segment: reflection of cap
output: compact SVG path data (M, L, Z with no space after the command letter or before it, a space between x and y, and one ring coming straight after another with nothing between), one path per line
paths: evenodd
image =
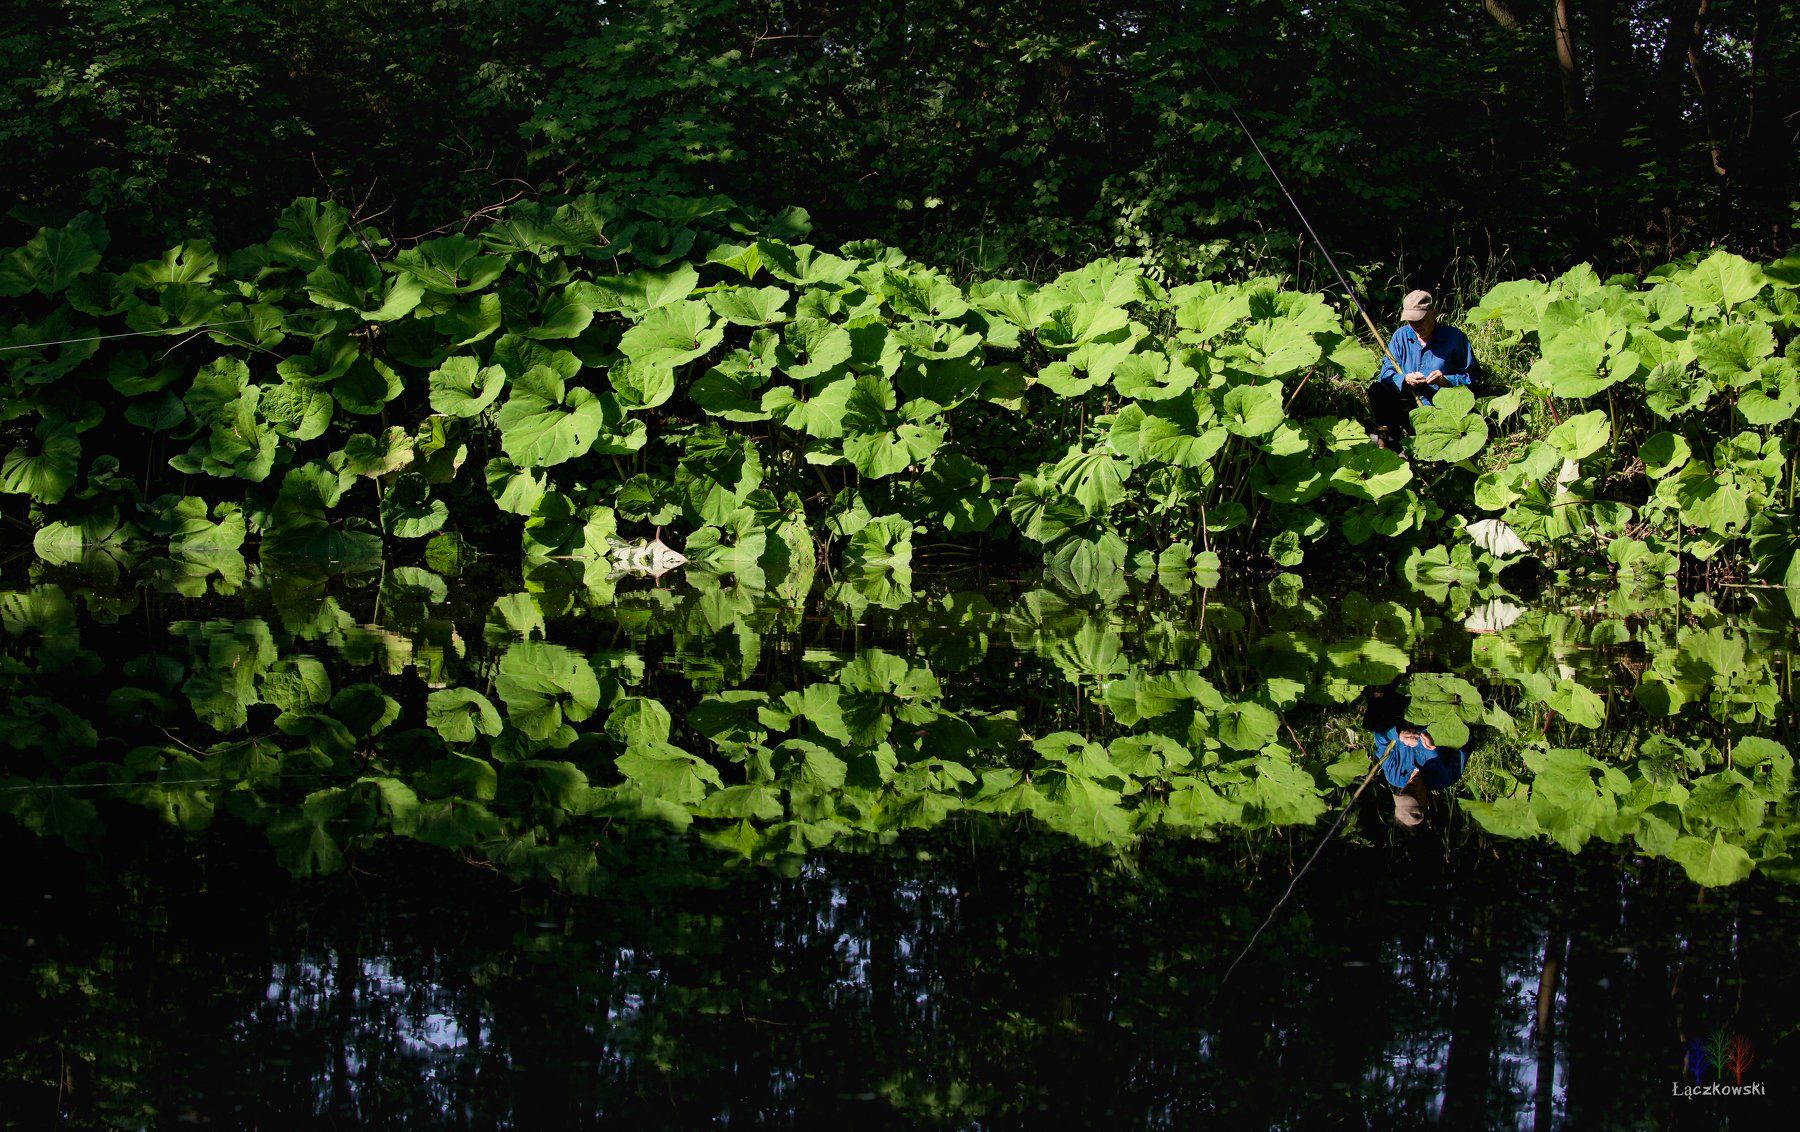
M1417 826L1423 822L1422 806L1418 798L1406 791L1394 794L1394 803L1395 819L1399 825L1407 827Z
M1434 309L1433 296L1426 290L1413 290L1406 295L1403 302L1402 319L1406 321L1413 321L1422 319Z

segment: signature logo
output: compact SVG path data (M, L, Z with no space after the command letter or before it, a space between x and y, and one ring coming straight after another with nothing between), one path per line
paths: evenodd
M1689 1085L1675 1084L1673 1093L1678 1096L1729 1095L1741 1094L1762 1095L1764 1090L1761 1082L1743 1080L1756 1061L1754 1046L1747 1037L1722 1029L1709 1036L1692 1038L1683 1045L1683 1073L1692 1080Z

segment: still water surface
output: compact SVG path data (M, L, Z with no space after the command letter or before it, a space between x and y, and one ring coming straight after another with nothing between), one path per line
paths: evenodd
M1797 915L1790 881L1792 612L1779 605L1655 594L1306 593L1280 584L1258 592L1069 594L1023 582L956 576L774 597L698 576L653 587L450 578L402 568L356 577L247 576L240 582L35 576L0 586L8 718L0 986L12 1016L0 1040L0 1111L7 1126L577 1127L598 1124L1064 1126L1759 1127L1790 1094ZM1413 758L1453 770L1409 823L1380 775L1227 982L1223 977L1379 753L1404 732ZM1680 1096L1719 1082L1763 1085L1763 1098Z

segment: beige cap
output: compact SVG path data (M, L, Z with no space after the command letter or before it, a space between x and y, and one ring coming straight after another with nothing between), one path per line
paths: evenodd
M1418 321L1434 310L1434 302L1431 294L1424 290L1414 290L1405 295L1401 316L1404 321Z
M1394 813L1397 824L1406 827L1415 827L1423 822L1423 810L1419 798L1409 792L1401 792L1394 795Z

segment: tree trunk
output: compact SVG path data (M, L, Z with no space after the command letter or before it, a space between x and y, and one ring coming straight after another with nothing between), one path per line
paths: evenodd
M1710 93L1705 77L1703 40L1705 19L1709 12L1710 0L1699 0L1693 19L1691 32L1686 41L1688 67L1693 79L1699 100L1702 120L1707 136L1713 171L1722 178L1729 176L1723 160L1723 143L1714 125Z
M1567 942L1566 932L1559 917L1547 933L1545 950L1537 996L1536 1027L1536 1061L1534 1130L1548 1132L1554 1124L1554 1089L1556 1070L1555 1035L1555 1004L1560 967Z
M1519 25L1516 17L1497 0L1483 0L1483 8L1501 28L1511 31L1516 31Z
M1553 27L1561 89L1563 114L1565 127L1571 127L1579 117L1582 97L1578 65L1570 15L1569 0L1554 0Z

